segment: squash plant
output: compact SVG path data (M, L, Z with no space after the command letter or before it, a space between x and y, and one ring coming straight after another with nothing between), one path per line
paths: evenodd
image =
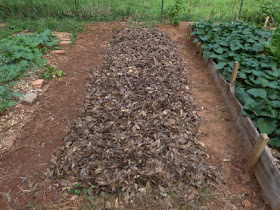
M12 86L21 78L29 74L26 73L44 66L47 62L41 57L49 50L57 46L59 41L52 34L51 30L46 30L42 33L28 34L23 34L15 36L0 40L0 113L4 111L8 108L16 104L16 98L18 98L19 94L12 91Z
M271 41L267 44L268 47L268 51L272 56L275 60L276 62L280 63L280 27L278 27L278 29L274 31Z
M277 51L273 51L275 57L270 57L265 55L265 43L271 40L272 35L271 31L255 27L247 23L240 23L236 22L217 25L210 22L202 21L193 25L194 32L191 34L197 36L194 42L200 41L203 43L204 55L205 58L211 58L217 63L216 67L227 81L230 81L234 63L234 61L240 61L240 71L238 74L236 84L236 96L244 106L243 111L245 115L250 116L257 126L260 132L267 133L270 137L269 145L280 148L280 73L279 64L276 62L277 58Z

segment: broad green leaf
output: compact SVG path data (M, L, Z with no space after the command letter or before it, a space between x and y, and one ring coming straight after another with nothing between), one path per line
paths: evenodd
M215 66L217 70L223 69L227 64L228 63L222 62L218 62L220 63L216 64L216 66Z
M215 52L219 53L217 54L222 54L224 52L223 48L219 47L215 49Z
M255 97L265 98L267 97L267 93L264 89L258 88L255 88L247 90L247 92Z
M264 47L263 44L259 43L255 43L252 47L253 50L257 52L261 52L264 51Z
M257 126L259 129L261 133L265 133L269 135L270 134L274 131L276 130L277 126L277 121L272 119L266 118L259 118L257 121Z

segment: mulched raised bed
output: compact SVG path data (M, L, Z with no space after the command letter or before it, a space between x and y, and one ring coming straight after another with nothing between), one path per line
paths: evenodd
M160 192L174 191L177 196L186 200L193 199L204 186L212 186L217 178L216 169L210 165L203 144L198 141L200 119L196 114L196 108L189 91L185 74L186 70L176 45L163 33L156 30L141 28L135 29L122 29L115 32L105 52L103 64L97 68L92 70L90 81L87 85L87 94L82 112L73 126L69 135L64 138L65 146L57 150L54 156L49 174L60 180L80 181L89 185L97 185L97 191L114 192L120 190L125 192L127 201L138 192L145 191L148 186L159 188Z

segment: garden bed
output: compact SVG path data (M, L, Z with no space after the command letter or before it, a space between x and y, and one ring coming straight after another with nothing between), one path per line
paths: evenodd
M242 113L243 107L235 96L235 89L230 83L226 81L216 68L216 63L211 59L204 59L208 65L210 69L215 82L223 97L227 106L231 112L232 116L232 120L234 121L240 132L240 137L244 140L243 144L246 154L250 154L255 143L260 134L257 128L250 118L243 115ZM263 190L266 199L273 209L280 209L280 173L274 161L274 158L268 146L266 147L253 171L261 186ZM196 43L195 46L199 54L203 56L203 49L201 43ZM186 28L188 35L192 33L191 27L192 23L188 23ZM197 37L193 36L192 38L193 40Z
M214 167L210 165L205 150L197 139L200 119L195 113L196 108L191 99L187 81L184 75L185 71L184 65L174 43L168 39L167 35L156 30L138 28L140 29L122 29L115 32L106 51L103 64L92 71L91 79L87 87L87 96L81 117L78 118L69 135L64 138L65 146L56 151L49 174L59 179L65 179L73 183L82 182L85 187L92 187L94 192L111 192L124 191L126 201L131 200L137 193L150 191L150 186L164 194L171 192L183 202L187 203L196 198L202 188L206 186L210 187L215 186L216 174ZM165 196L167 200L170 196Z

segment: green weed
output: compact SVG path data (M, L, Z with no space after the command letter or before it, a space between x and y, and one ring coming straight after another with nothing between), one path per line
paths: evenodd
M210 189L206 186L204 187L203 187L199 195L198 199L198 203L201 205L206 204L204 203L208 201L206 200L213 199L215 197L213 193L211 193Z
M41 72L39 77L42 79L52 80L54 78L58 77L62 77L66 75L66 73L64 71L60 70L58 70L54 67L47 67L42 71L44 72Z

